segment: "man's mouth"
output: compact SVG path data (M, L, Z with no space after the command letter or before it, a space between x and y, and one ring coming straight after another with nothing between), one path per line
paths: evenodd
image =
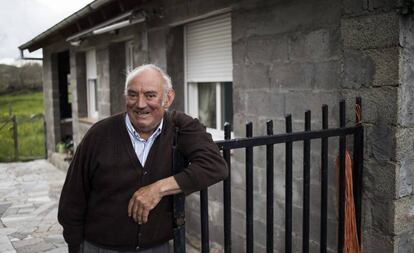
M135 114L139 117L144 117L150 114L150 112L146 111L137 111L139 112L135 111Z

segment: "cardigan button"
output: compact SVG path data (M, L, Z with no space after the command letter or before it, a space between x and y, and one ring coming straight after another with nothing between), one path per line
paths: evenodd
M144 171L143 174L146 175L148 174L148 171Z
M136 250L139 250L141 248L138 246L137 245Z

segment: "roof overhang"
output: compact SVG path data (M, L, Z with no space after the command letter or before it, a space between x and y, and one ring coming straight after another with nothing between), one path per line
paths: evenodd
M18 47L22 53L25 50L32 52L45 47L56 42L63 41L71 41L96 34L96 30L110 26L120 22L124 22L123 25L133 24L145 20L143 13L138 10L143 3L149 0L96 0L81 9L32 39ZM111 28L117 29L121 28L118 23L119 25Z

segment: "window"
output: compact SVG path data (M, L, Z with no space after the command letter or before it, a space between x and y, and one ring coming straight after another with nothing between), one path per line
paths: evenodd
M96 57L95 50L91 50L86 53L86 66L87 86L87 101L88 117L90 118L97 119L98 117L98 91L96 63Z
M223 126L225 122L232 123L233 114L232 101L232 60L231 21L230 14L227 14L190 23L185 26L185 72L186 112L192 116L198 118L206 126L208 131L212 134L214 139L221 139L224 137Z
M232 107L232 82L209 82L205 83L201 82L199 83L189 83L189 114L198 118L207 128L219 130L224 130L223 126L225 122L232 123L233 108Z

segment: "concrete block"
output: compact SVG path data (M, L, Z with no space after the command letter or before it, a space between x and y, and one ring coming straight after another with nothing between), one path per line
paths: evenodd
M414 160L411 156L407 154L403 159L401 162L401 165L399 169L398 186L399 191L398 192L398 196L400 197L404 197L412 194L413 192L413 176Z
M396 250L395 252L414 252L414 231L412 230L407 230L409 231L405 231L398 235L394 237L395 241L395 246L393 247L397 249Z
M360 50L346 49L344 51L344 62L343 71L344 79L342 85L343 88L357 89L361 87L368 87L372 85L374 79L375 71L375 64L372 58L369 57Z
M389 0L369 0L371 1L365 0L345 0L343 4L344 9L344 13L347 15L359 15L368 13L371 11L388 11L394 9L397 1Z
M398 85L399 81L399 50L396 46L391 48L381 49L372 49L364 51L367 56L371 58L375 68L373 83L374 86Z
M245 63L260 63L266 65L268 65L275 61L277 62L282 61L286 61L288 58L288 41L286 36L262 36L258 37L253 37L246 40L245 54L246 56Z
M246 103L245 105L246 99L246 94L244 89L236 86L233 86L233 115L235 114L240 113L245 113L246 111ZM233 121L234 119L234 115L233 117ZM233 125L235 125L234 123Z
M382 122L379 122L378 125L370 126L366 126L365 147L365 151L366 157L374 158L376 160L381 161L385 161L394 160L396 156L396 152L395 150L396 146L396 142L395 135L396 131L395 127L389 126Z
M286 91L297 90L311 90L313 87L313 81L315 74L315 66L311 63L305 62L301 63L295 62L288 63L280 63L274 64L270 70L269 77L270 77L271 87L275 89L278 88Z
M111 114L115 114L125 110L125 104L124 95L126 72L126 60L125 45L124 41L119 43L114 43L109 46L109 89L108 93L111 107Z
M110 116L111 114L110 108L111 110L111 108L109 103L99 103L98 107L99 113L99 119L103 119Z
M314 88L318 90L336 90L340 88L342 83L342 65L341 61L335 60L325 62L319 62L314 64L314 69L315 73L314 78Z
M340 54L340 35L338 29L320 29L311 31L291 33L288 37L289 53L289 60L296 61L318 61L332 59L337 59Z
M367 11L368 7L368 1L366 0L344 0L343 2L343 6L344 14L349 15L355 15L360 14Z
M250 64L246 65L240 65L234 66L233 72L234 80L234 86L240 88L251 88L253 87L257 89L264 88L269 88L270 86L269 70L268 66L261 64Z
M234 41L244 38L255 36L278 34L294 31L311 29L315 27L334 27L339 23L340 11L341 13L340 4L336 1L328 1L312 2L300 1L302 2L297 2L278 4L248 9L241 9L237 10L232 13L232 21L233 31L232 35Z
M392 235L394 226L395 219L394 221L395 214L393 209L394 203L389 200L384 200L384 198L380 196L372 196L372 188L365 187L365 193L362 204L363 204L363 216L363 229L368 230L373 230L369 233L375 232L380 233L386 235Z
M412 137L414 134L414 130L411 128L402 128L397 130L396 136L397 142L396 160L400 162L399 163L397 174L398 175L397 188L398 193L397 197L401 198L413 194L414 174L414 159L412 155L414 151L414 141Z
M167 62L166 58L167 54L166 49L167 37L168 30L166 29L158 29L160 30L156 30L150 31L148 33L149 57L149 61L163 69L167 69Z
M414 86L409 85L405 84L406 85L402 85L398 90L399 91L398 102L399 106L400 104L399 118L398 120L401 125L405 127L413 127L414 125Z
M341 32L343 39L343 44L345 48L364 49L390 47L398 46L399 38L399 18L396 11L385 13L359 17L345 18L341 20Z
M391 162L381 162L370 159L365 161L363 174L364 178L363 184L364 184L365 193L370 195L366 197L375 199L390 200L394 199L396 195L395 189L396 181L396 165Z
M246 51L247 44L246 40L242 39L244 40L232 41L232 49L233 65L234 67L239 65L243 65L247 62L246 57L247 49Z
M366 1L368 2L368 6L369 10L388 10L392 10L396 7L396 3L398 2L391 0L369 0L371 1Z
M394 221L395 223L393 232L397 235L406 231L410 231L414 232L414 196L409 196L398 199L394 202L395 206L395 212Z
M262 117L282 117L285 113L284 109L285 99L284 95L274 91L270 92L267 90L251 90L245 92L246 105L246 109L245 113L249 114L258 115ZM260 125L262 126L256 126L265 131L265 125Z
M412 86L412 81L414 77L414 65L412 60L414 57L414 46L404 46L400 51L400 56L401 54L400 61L400 67L401 71L400 78L400 83L404 86Z
M395 252L393 248L394 240L394 238L390 235L375 231L373 228L368 228L366 227L363 231L363 245L362 243L363 248L362 250L363 252L367 252L384 253Z
M408 48L412 49L414 46L414 29L413 16L409 15L400 18L400 43L403 48Z
M295 92L290 92L285 95L286 107L286 113L292 114L293 119L303 119L304 112L310 109L313 115L321 115L321 108L323 104L327 104L329 107L329 114L333 116L336 111L335 109L339 100L339 94L335 91L324 92L312 91L299 91Z

